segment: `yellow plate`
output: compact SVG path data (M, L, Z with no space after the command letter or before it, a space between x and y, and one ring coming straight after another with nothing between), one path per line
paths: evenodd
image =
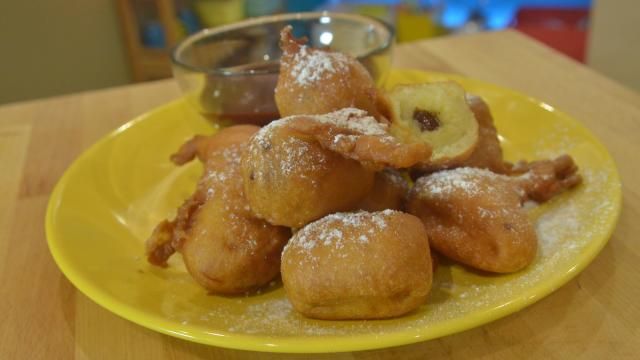
M613 161L603 146L577 121L547 104L507 89L475 80L449 75L395 69L389 79L389 84L455 79L468 90L485 98L491 106L509 160L549 158L566 152L574 157L585 180L583 185L530 211L540 238L539 255L530 267L516 274L501 276L483 276L447 262L437 270L430 302L410 315L398 319L378 321L322 321L306 319L293 311L281 287L277 285L259 295L247 297L228 297L208 296L187 274L178 255L173 257L167 270L154 267L145 262L143 243L157 222L174 214L176 208L193 190L202 168L197 163L177 168L167 158L181 143L195 134L212 134L214 127L192 111L183 100L178 100L145 114L116 130L91 147L66 172L57 185L51 197L46 217L46 230L50 250L61 270L77 288L100 305L125 318L156 331L200 343L247 350L283 352L333 352L372 349L406 344L435 338L472 328L515 312L547 295L576 275L597 255L612 233L620 210L621 196L619 177Z

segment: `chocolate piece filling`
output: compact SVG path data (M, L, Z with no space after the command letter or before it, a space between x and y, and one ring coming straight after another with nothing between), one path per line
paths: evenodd
M423 131L433 131L439 128L440 125L437 114L429 111L418 108L415 108L413 114L413 118L418 124L422 132Z

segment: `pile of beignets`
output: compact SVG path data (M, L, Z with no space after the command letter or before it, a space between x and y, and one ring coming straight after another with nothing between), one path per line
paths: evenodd
M466 93L461 86L453 82L401 85L386 93L377 90L366 69L351 56L305 45L304 39L293 39L289 26L281 31L282 60L275 98L282 118L262 127L242 124L225 128L210 136L197 136L185 143L170 159L179 166L196 158L204 164L204 172L193 195L180 206L174 219L160 222L147 242L147 258L153 265L166 266L169 256L179 251L191 276L211 294L248 294L268 285L280 275L288 297L294 308L307 317L322 319L378 319L402 316L427 302L432 283L436 253L475 269L495 273L512 273L527 267L536 257L537 236L522 204L528 200L542 202L582 182L574 162L567 154L556 159L512 164L505 162L489 108L481 98Z

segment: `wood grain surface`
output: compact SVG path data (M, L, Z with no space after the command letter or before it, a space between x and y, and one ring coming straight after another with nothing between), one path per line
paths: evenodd
M45 209L50 192L61 174L82 151L110 130L144 112L179 96L179 91L173 79L4 106L0 110L0 359L196 359L219 358L242 359L301 358L373 359L459 359L482 358L512 359L527 358L638 358L640 354L640 248L640 190L636 182L640 177L640 96L583 66L515 32L508 31L460 37L449 37L398 46L395 51L395 66L457 73L516 89L549 102L583 122L607 147L618 164L623 183L623 209L618 227L609 243L589 267L572 281L541 301L517 313L487 325L444 338L412 345L375 351L307 356L254 353L199 345L156 333L122 319L98 306L76 290L57 269L47 248L44 230Z

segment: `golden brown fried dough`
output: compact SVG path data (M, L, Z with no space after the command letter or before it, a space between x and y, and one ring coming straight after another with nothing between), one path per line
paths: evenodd
M388 210L382 212L339 213L327 216L304 227L291 240L283 252L282 263L282 276L284 287L294 308L306 316L321 319L379 319L399 316L414 310L426 301L432 282L432 266L427 234L420 220L414 216L396 211Z
M271 225L253 215L243 194L240 170L240 158L246 147L246 142L257 128L250 132L248 127L228 127L210 138L201 137L181 149L181 154L173 157L177 162L196 156L206 160L204 173L194 194L180 207L174 220L160 223L147 243L147 256L152 264L166 266L166 260L176 251L181 252L187 269L197 282L212 293L225 294L238 294L248 292L265 285L278 275L281 251L290 236L290 229Z
M351 108L334 112L321 117L297 117L294 121L290 121L289 126L302 134L310 136L324 148L338 153L344 156L358 161L370 169L381 170L385 167L399 169L408 168L430 156L431 148L426 144L417 142L411 143L403 143L386 132L386 125L375 123L372 117L366 117L363 111Z
M374 171L387 166L410 165L429 149L422 145L403 144L396 141L386 133L384 126L360 109L344 109L326 115L289 117L271 123L252 138L242 163L245 192L250 205L255 214L273 224L295 227L299 227L333 212L352 210L369 193L374 181Z
M365 168L357 161L345 158L337 153L326 150L310 137L303 135L286 125L275 121L265 128L253 138L242 163L245 192L251 208L255 214L273 224L295 227L300 227L329 213L352 209L369 191L373 184L374 172Z
M517 163L510 171L514 174L521 174L513 178L521 189L522 189L527 199L542 202L546 201L566 190L579 185L582 181L582 177L577 173L578 167L569 155L562 155L555 159L551 160L541 160L528 163L522 162Z
M474 168L460 168L438 172L418 179L410 192L407 208L409 212L421 218L427 229L433 247L443 254L453 259L478 269L500 273L513 272L521 269L532 261L536 253L537 239L532 225L522 207L522 203L527 200L545 201L558 194L579 184L581 180L574 162L569 156L564 155L554 160L544 160L521 165L520 171L528 171L517 176L498 175L487 170Z
M409 185L407 181L398 171L391 169L386 169L375 174L374 184L371 190L359 204L357 208L361 210L372 212L381 211L388 209L397 210L403 210L409 189Z
M521 209L522 191L510 178L492 173L486 170L471 168L460 168L438 172L418 179L410 192L407 208L410 213L419 217L425 225L432 246L443 255L477 269L500 273L515 272L525 267L534 259L537 248L537 239L534 229L525 212Z
M467 94L466 100L478 123L479 127L479 140L476 147L469 157L458 166L463 167L468 167L483 168L499 174L509 174L512 164L504 161L502 151L493 119L488 105L478 96Z
M353 107L364 110L377 119L382 119L376 107L377 95L375 84L365 67L354 58L348 55L321 49L315 49L304 45L307 39L295 40L291 34L291 27L287 26L281 32L281 47L283 52L280 62L280 73L275 91L275 100L281 116L324 114L344 108Z
M214 136L197 135L183 144L177 152L170 157L171 161L178 165L184 164L192 160L196 157L203 163L206 163L209 157L216 155L218 151L237 144L245 143L254 134L260 129L258 126L250 125L236 125L219 130Z
M523 180L522 187L528 189L529 198L536 201L545 201L567 188L573 187L581 182L581 178L577 173L577 168L570 156L564 155L552 160L540 160L531 162L523 161L514 164L504 161L499 139L489 107L483 99L468 93L465 98L479 125L479 140L477 146L468 158L461 162L452 162L442 165L423 165L418 169L412 169L412 176L416 177L437 171L459 167L469 167L486 169L497 174L514 175L519 175L529 172L531 177L528 182ZM537 190L532 189L537 186Z
M173 221L164 220L154 230L152 235L147 242L147 256L150 263L160 266L166 266L166 262L171 255L182 246L184 238L184 229L188 227L188 222L193 214L204 202L204 194L206 189L202 186L178 208L177 215ZM170 156L171 161L178 165L182 165L197 157L205 166L210 158L215 157L218 159L210 166L225 166L219 163L219 151L229 147L245 143L254 133L258 131L259 127L251 125L238 125L223 129L210 136L197 135L183 144L178 151Z

